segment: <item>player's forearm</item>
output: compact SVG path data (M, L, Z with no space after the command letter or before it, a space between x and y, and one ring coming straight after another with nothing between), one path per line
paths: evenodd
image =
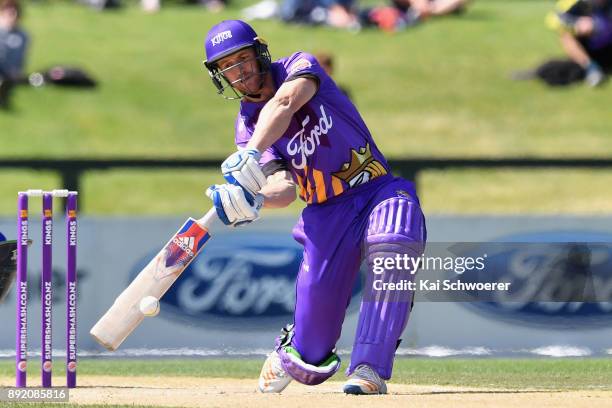
M283 135L289 126L292 117L294 113L288 98L277 98L275 97L268 102L261 111L256 128L251 138L246 147L249 148L254 148L261 152L267 149Z
M566 32L561 35L561 42L564 49L568 56L574 61L583 67L587 67L589 64L591 59L583 47L573 35Z
M295 183L291 180L281 180L268 184L262 188L260 192L264 197L264 208L284 208L291 204L296 198L296 188Z
M312 78L303 77L294 79L290 81L283 83L273 98L268 101L260 113L255 130L250 140L247 145L247 148L254 148L262 152L274 144L286 131L294 114L306 103L313 97L318 88L318 83Z

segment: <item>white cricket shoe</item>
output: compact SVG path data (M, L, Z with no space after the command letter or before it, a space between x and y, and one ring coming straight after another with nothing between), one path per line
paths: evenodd
M287 387L292 380L291 376L282 368L281 360L277 351L276 350L269 354L262 368L259 379L259 390L263 393L280 393Z
M379 376L377 372L367 365L361 363L355 370L344 385L343 390L346 394L362 395L385 394L387 393L387 387L385 381Z

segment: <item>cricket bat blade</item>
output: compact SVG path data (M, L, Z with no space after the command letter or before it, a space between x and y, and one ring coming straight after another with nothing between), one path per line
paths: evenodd
M148 295L160 299L201 251L204 245L210 238L209 229L217 218L215 208L207 212L205 216L198 220L189 218L178 231L117 298L109 309L91 329L90 333L96 341L110 351L115 351L143 320L144 316L139 306L142 299Z

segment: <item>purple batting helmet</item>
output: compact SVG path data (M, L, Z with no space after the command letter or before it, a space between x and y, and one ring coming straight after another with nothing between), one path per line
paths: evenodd
M263 78L270 66L271 62L271 58L265 41L258 37L254 29L248 24L240 20L224 20L211 28L208 33L206 38L205 45L206 59L204 63L219 94L229 99L239 99L245 96L238 93L217 66L217 62L221 59L227 56L246 48L253 47L259 66L263 85ZM233 89L236 97L228 97L224 95L224 91L229 87Z

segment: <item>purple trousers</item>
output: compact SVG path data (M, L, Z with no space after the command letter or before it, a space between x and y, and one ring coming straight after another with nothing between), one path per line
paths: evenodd
M340 336L342 325L353 287L363 260L368 260L368 275L371 275L373 256L392 257L397 253L408 253L415 256L421 256L426 239L425 221L418 202L413 183L389 175L380 177L320 204L306 207L293 231L293 237L304 246L304 256L296 282L295 333L292 343L307 363L318 364L330 354ZM394 300L394 296L372 297L366 284L360 309L359 320L347 376L360 364L368 364L386 379L391 377L394 356L398 341L406 325L411 308L412 292ZM392 276L395 271L388 271Z

